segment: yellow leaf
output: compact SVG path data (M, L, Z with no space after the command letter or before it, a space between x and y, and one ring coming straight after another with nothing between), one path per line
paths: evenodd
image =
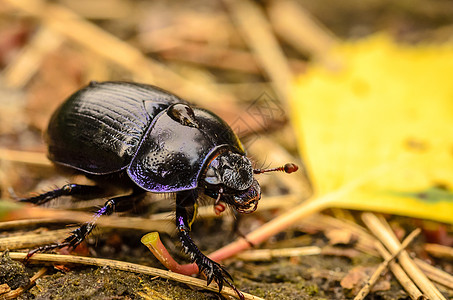
M321 195L335 190L384 165L388 167L380 176L374 177L336 202L333 206L365 210L372 210L418 217L453 223L453 161L453 45L420 45L412 46L395 44L386 36L380 35L359 42L340 45L333 54L340 59L340 69L332 71L315 65L298 80L291 99L292 119L299 137L299 146L307 162L317 193Z

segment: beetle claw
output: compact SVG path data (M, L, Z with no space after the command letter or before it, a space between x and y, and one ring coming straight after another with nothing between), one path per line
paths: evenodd
M217 282L219 289L219 293L220 293L223 287L223 281L218 281L220 282Z
M215 281L219 288L219 294L221 291L225 283L231 287L238 295L240 299L243 299L243 295L234 285L232 276L219 264L211 260L207 260L199 265L199 270L204 273L207 279L207 286L213 281Z

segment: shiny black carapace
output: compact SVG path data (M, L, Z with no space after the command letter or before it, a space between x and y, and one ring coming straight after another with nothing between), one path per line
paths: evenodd
M190 222L195 216L195 206L200 193L215 199L215 204L224 203L243 213L254 212L261 197L260 187L253 175L274 170L283 170L289 173L298 169L296 165L288 164L283 168L269 170L253 169L243 146L236 135L224 121L210 111L192 106L185 101L170 93L154 86L127 82L93 82L68 98L56 111L51 118L45 137L48 147L48 158L59 165L80 171L99 184L95 186L68 184L60 188L22 201L40 204L63 195L83 196L96 195L105 188L105 181L133 188L131 194L112 198L97 212L92 221L85 223L61 243L41 247L30 252L30 256L36 252L67 246L74 248L93 230L97 217L129 208L134 201L143 198L146 192L176 193L176 222L180 240L185 251L205 274L209 285L213 279L221 288L225 282L234 288L229 275L220 265L202 254L189 236Z

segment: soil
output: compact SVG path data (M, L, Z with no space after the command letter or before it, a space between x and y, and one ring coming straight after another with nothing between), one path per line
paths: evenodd
M223 264L234 279L235 285L242 291L267 299L349 299L354 297L358 287L350 289L343 288L341 282L354 268L368 268L369 275L381 261L377 258L363 253L358 253L349 257L338 255L321 255L287 258L278 258L270 261L252 262L230 259ZM114 270L107 267L101 268L72 265L64 268L60 266L50 267L46 275L37 280L37 284L21 295L18 299L217 299L222 298L218 293L195 288L176 282L144 275ZM162 268L159 263L144 246L139 243L142 232L126 230L115 230L95 234L89 240L88 247L94 256L109 258ZM225 234L220 220L195 222L193 236L195 241L205 253L232 240L235 234ZM24 265L20 262L10 260L6 254L0 269L0 282L21 282L20 286L26 286L28 278L42 266ZM285 245L289 240L292 247L312 245L326 246L326 240L323 234L306 234L299 231L285 231L275 241L266 243L263 247L272 247ZM385 275L376 286L377 290L373 291L366 299L410 299L393 276ZM165 244L181 262L187 262L180 250L178 239L163 234L162 238ZM339 253L349 247L339 247ZM6 273L10 279L1 276Z

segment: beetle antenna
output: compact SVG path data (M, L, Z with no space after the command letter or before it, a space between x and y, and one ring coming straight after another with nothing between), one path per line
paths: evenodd
M260 174L268 172L281 171L283 171L289 174L290 173L292 173L298 170L298 166L296 164L292 163L288 163L283 166L275 168L269 169L255 169L253 170L254 174Z

